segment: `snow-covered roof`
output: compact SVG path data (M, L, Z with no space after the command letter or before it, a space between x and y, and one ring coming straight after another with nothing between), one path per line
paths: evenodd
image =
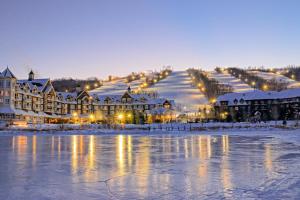
M1 73L1 77L14 78L16 78L14 74L10 71L8 67Z
M24 84L28 83L31 86L35 85L38 89L38 90L42 92L46 87L48 83L51 80L48 78L44 79L40 79L28 80L19 80L16 82L20 84Z
M171 105L173 105L175 104L174 100L170 100L163 98L155 98L153 97L149 94L134 94L126 92L124 94L120 95L102 95L92 94L93 98L98 99L100 104L104 104L105 102L105 100L110 100L110 103L119 104L117 103L122 103L122 98L124 95L128 95L133 99L132 103L137 104L162 104L166 102L167 101L169 101Z
M229 93L219 96L216 103L218 105L223 101L228 101L228 105L232 105L241 104L241 100L243 99L244 101L251 100L260 100L279 99L283 99L300 97L300 88L295 88L297 89L292 89L284 90L279 92L275 91L267 91L255 90L251 92L241 93ZM234 103L234 101L239 101L236 103Z

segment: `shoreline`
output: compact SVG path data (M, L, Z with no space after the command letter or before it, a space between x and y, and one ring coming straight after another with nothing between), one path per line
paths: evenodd
M11 127L5 128L0 130L0 135L19 134L29 134L38 135L51 134L51 135L55 134L59 135L60 134L64 135L75 134L94 135L117 134L158 134L156 133L165 134L191 134L221 132L240 132L273 131L299 131L300 127L298 123L294 121L289 121L286 126L280 125L272 122L256 124L246 123L199 123L187 124L183 123L169 124L133 125L132 124L124 125L113 126L108 128L107 126L93 124L87 125L82 125L66 124L63 126L56 124L51 124L43 125L32 127Z

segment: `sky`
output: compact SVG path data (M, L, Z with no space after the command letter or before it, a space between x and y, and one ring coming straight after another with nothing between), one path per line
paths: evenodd
M239 67L258 66L282 67L291 64L300 65L300 1L284 0L209 0L205 1L199 0L146 0L34 0L19 1L11 0L0 0L0 67L4 69L8 65L18 78L25 78L30 69L34 70L38 77L51 77L52 79L65 77L82 78L94 77L103 78L110 74L120 76L135 72L154 69L158 70L167 65L173 66L175 70L186 69L190 67L200 67L209 71L217 66L235 66Z

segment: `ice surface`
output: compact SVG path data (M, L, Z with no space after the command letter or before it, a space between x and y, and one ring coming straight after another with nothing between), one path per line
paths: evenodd
M298 131L253 132L232 133L194 134L144 134L122 135L115 134L107 135L64 135L60 133L49 135L35 135L29 134L0 136L0 200L31 199L70 199L74 200L89 199L298 199L300 195L300 177L299 173L300 159L300 143Z
M166 79L162 80L153 86L151 89L157 91L160 96L166 98L175 100L176 105L181 105L186 111L197 112L199 108L200 107L208 104L208 102L206 98L203 93L201 93L199 89L193 86L191 79L186 71L173 71Z

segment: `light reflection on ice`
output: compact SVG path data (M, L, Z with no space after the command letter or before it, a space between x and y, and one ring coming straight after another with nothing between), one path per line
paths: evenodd
M35 136L23 136L1 137L0 144L0 170L0 188L0 199L21 199L26 196L32 199L101 199L116 198L120 199L139 198L159 199L165 197L173 199L207 198L211 199L222 198L230 199L243 197L244 199L261 197L261 195L269 197L278 197L286 193L288 197L294 197L299 194L280 190L280 183L284 182L284 186L296 187L299 182L299 176L296 171L299 160L290 160L277 161L276 158L281 157L291 151L299 149L298 146L291 147L278 139L267 137L255 137L220 135L215 136L207 135L154 135L150 136L142 135L126 135L98 136L94 135L50 136Z

